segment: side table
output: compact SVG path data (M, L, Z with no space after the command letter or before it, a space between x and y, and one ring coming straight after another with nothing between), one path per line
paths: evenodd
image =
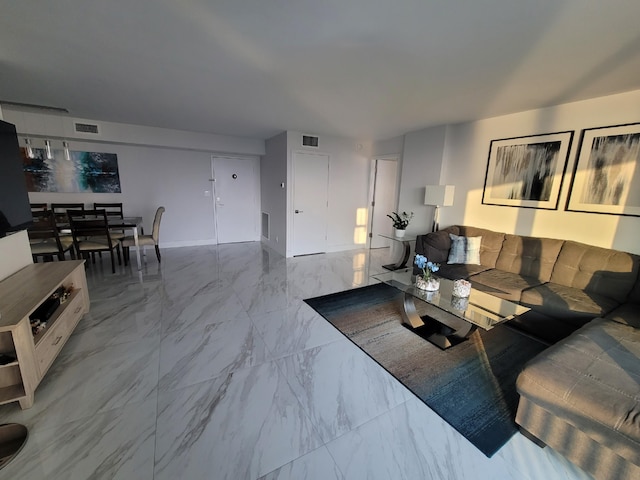
M411 242L415 242L417 236L406 236L401 238L391 235L379 234L379 236L398 242L402 244L403 250L400 258L394 263L381 266L388 270L394 271L400 269L405 268L410 255L411 249Z

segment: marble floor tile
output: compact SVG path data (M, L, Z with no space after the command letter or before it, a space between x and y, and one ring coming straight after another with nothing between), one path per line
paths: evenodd
M200 325L189 330L165 335L160 343L160 374L159 387L162 391L173 390L234 372L240 369L265 362L268 356L266 346L246 313L242 313L232 321Z
M238 297L248 313L254 316L288 308L290 306L299 303L299 298L290 293L290 288L284 280L271 280L267 281L263 281L251 288L247 288L238 293Z
M282 357L344 338L341 333L314 310L303 302L299 303L286 309L260 314L254 314L251 319L264 340L273 357Z
M259 480L345 480L345 478L326 448L323 446L259 478Z
M37 480L79 480L94 479L153 480L156 413L156 404L158 400L154 397L144 402L130 405L55 426L47 427L36 425L30 429L28 442L18 457L0 472L2 478Z
M413 396L410 392L349 340L343 338L327 345L306 350L278 360L278 365L286 376L294 392L313 421L322 439L326 443L406 401Z
M188 479L203 479L210 478L234 480L253 479L270 472L319 447L322 443L287 383L273 362L230 373L212 380L171 392L159 393L158 409L155 480L183 478Z
M30 409L20 410L17 402L0 409L0 420L7 422L11 421L25 424L29 428L36 426L40 428L59 425L130 404L139 403L151 397L155 397L158 383L158 372L159 356L156 341L141 341L134 346L126 344L68 353L64 350L55 361L35 393L35 403Z
M119 298L92 300L90 312L81 319L68 342L64 352L77 352L83 350L92 350L98 348L125 343L135 343L145 340L154 340L159 344L161 329L160 329L162 314L161 294L154 292L147 292L141 295L135 294L128 299Z
M211 324L234 320L239 317L246 317L246 311L234 291L228 286L222 286L209 292L190 297L184 301L172 303L163 301L162 308L162 334L176 333Z
M326 445L339 468L349 480L363 479L372 480L384 480L392 478L400 480L427 479L498 479L505 480L518 478L511 475L502 460L490 459L485 456L419 400L414 398L384 414L349 432Z

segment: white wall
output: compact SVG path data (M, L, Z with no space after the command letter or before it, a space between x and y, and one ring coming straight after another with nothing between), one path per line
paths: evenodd
M294 151L310 151L329 155L329 214L327 238L327 251L338 251L364 247L366 243L366 220L368 216L368 201L370 162L372 147L371 142L338 137L320 135L319 140L319 148L308 148L301 145L302 132L287 131L288 151L288 170L289 184L291 184L291 164ZM289 187L287 212L289 235L291 231L293 214L292 209L292 189ZM291 245L287 243L287 255L291 256ZM360 226L358 219L366 219Z
M441 184L441 176L447 128L443 125L406 134L404 138L403 154L401 164L401 182L399 192L398 211L414 212L414 216L407 229L407 234L421 234L431 230L434 211L434 207L424 205L425 186Z
M564 211L580 137L580 129L629 123L640 122L640 90L599 98L452 126L448 127L442 183L456 185L455 206L441 209L441 225L464 224L519 234L576 240L593 245L622 250L640 254L640 244L637 239L640 232L640 218ZM497 139L562 131L575 130L574 139L560 195L559 209L554 211L482 205L482 195L490 141ZM434 144L439 147L439 138Z
M373 142L372 149L372 158L375 158L385 156L396 156L400 157L403 151L404 143L404 136L398 136L390 139L380 140Z
M82 202L89 206L96 202L123 202L126 215L139 215L143 217L143 224L150 230L157 206L163 205L166 209L162 222L160 242L162 247L210 244L215 243L216 239L212 196L205 196L205 191L211 191L211 155L217 153L244 155L260 155L264 153L264 142L260 140L170 130L97 121L101 128L101 136L99 140L90 141L69 133L73 128L65 126L72 120L68 118L8 110L4 108L5 120L16 124L21 142L25 134L33 138L34 147L40 147L44 137L52 139L55 147L60 148L62 139L68 139L72 150L80 150L117 153L122 194L54 193L33 192L29 194L31 202Z
M270 217L270 239L262 238L262 242L286 257L287 211L287 190L288 186L287 171L287 132L283 133L269 139L265 143L265 154L261 159L261 204L262 212L268 213ZM284 189L280 186L284 182Z

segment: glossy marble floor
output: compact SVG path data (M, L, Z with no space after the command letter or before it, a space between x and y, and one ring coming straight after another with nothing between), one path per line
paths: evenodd
M96 479L156 480L243 479L522 479L535 480L589 478L549 448L541 449L518 434L490 460L307 306L301 299L369 284L369 276L390 260L388 250L348 252L286 259L256 243L164 249L161 267L151 253L142 275L128 266L111 275L108 259L87 269L92 306L37 391L33 408L21 412L16 403L0 407L0 422L21 422L31 430L28 443L17 459L0 471L0 479L47 480Z

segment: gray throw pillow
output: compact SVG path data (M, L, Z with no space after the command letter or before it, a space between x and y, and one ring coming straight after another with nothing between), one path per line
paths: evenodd
M473 237L467 237L449 234L451 241L451 247L447 263L450 264L480 264L480 254L481 236Z

